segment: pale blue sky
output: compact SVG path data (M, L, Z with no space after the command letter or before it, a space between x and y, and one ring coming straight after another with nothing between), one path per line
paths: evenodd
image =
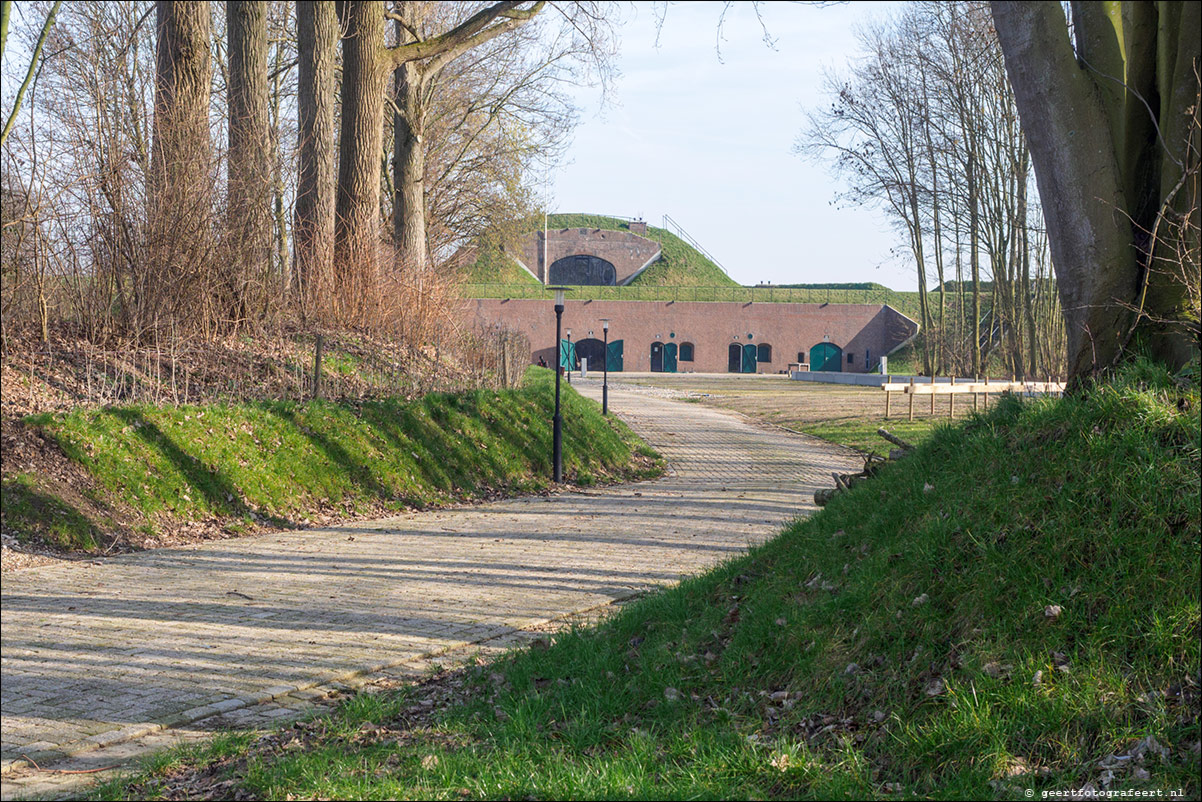
M803 125L803 108L821 103L822 67L840 68L855 52L854 30L856 23L886 13L892 3L865 3L829 6L763 2L760 9L776 47L769 49L750 3L735 3L727 14L720 60L716 48L721 2L686 2L670 6L656 47L656 15L652 3L636 3L621 31L620 77L614 86L615 105L598 113L598 92L581 92L582 120L564 165L551 178L551 207L556 211L641 216L657 227L666 212L722 262L732 277L743 284L875 281L895 289L912 290L916 282L906 250L891 253L903 241L879 211L838 207L832 203L841 188L824 164L814 164L792 153L792 146Z

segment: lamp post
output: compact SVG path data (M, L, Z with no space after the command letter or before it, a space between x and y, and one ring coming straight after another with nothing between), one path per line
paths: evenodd
M609 319L601 319L603 329L604 337L603 366L603 415L608 415L608 389L607 384L608 362L608 343Z
M566 371L567 381L569 385L571 382L570 377L573 366L570 362L566 367ZM570 327L566 329L566 338L570 347L571 341L571 329ZM571 356L571 350L569 347L569 353Z
M558 483L562 482L562 418L560 408L560 386L562 349L560 347L560 337L562 316L564 309L564 299L565 287L548 287L555 292L555 300L554 309L556 317L555 364L555 403L553 421L553 482Z

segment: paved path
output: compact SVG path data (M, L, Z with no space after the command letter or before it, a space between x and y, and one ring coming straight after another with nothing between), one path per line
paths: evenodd
M9 573L3 577L0 754L4 771L22 766L21 754L43 762L246 707L302 689L498 636L624 597L704 569L777 532L785 521L812 510L812 490L830 484L830 471L855 468L856 458L817 441L753 425L730 413L628 391L611 392L611 406L670 460L671 474L662 480L300 531L156 550L94 562L73 562ZM595 382L577 382L578 389L597 397Z

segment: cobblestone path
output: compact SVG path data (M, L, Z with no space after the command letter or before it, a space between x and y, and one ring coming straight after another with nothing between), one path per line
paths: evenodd
M830 485L830 472L855 468L855 456L818 441L756 426L731 413L624 390L610 393L610 405L669 460L671 475L656 481L403 516L313 530L279 533L10 572L3 577L0 754L4 772L24 766L23 754L41 763L253 705L303 689L486 639L602 604L696 573L776 533L785 521L811 510L813 489ZM596 382L577 382L577 390L599 398Z

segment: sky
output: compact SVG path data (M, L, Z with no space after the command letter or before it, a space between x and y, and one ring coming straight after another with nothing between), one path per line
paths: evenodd
M735 2L728 11L718 54L718 26L722 2L688 2L669 5L657 44L656 13L651 2L638 2L621 28L620 78L614 83L612 104L602 109L598 90L580 90L581 122L564 164L552 170L549 205L553 210L641 217L657 227L666 213L713 255L738 283L810 283L874 281L898 290L911 290L916 280L902 238L880 211L835 203L842 187L825 162L820 164L791 152L804 123L804 110L825 103L821 91L823 68L840 70L855 53L854 26L888 12L888 3L853 3L837 6L763 2L759 8L775 46L769 48L751 3Z

